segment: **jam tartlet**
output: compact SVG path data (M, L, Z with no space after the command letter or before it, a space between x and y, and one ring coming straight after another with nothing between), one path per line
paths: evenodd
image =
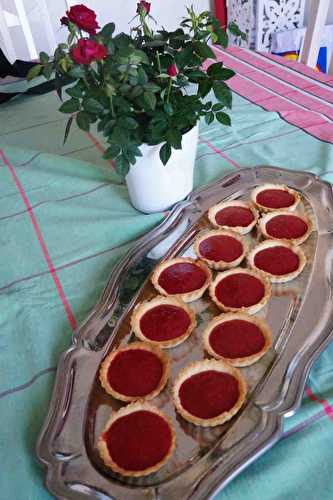
M181 300L175 297L158 296L141 303L136 306L131 319L131 327L135 334L139 339L164 348L171 348L183 342L189 337L196 326L196 321L194 312Z
M184 419L196 425L200 425L206 427L219 425L231 419L239 410L245 401L246 391L246 383L238 370L230 365L221 361L211 359L192 363L178 373L173 389L173 398L176 409Z
M251 196L252 201L261 212L267 212L283 210L294 211L300 200L299 194L294 190L285 185L271 184L267 183L256 188L252 191Z
M265 321L255 316L251 316L244 313L227 313L216 317L211 320L204 331L203 337L205 350L216 359L220 359L234 366L240 367L249 366L256 362L268 351L272 344L272 336L271 331Z
M156 397L162 390L167 382L169 374L169 358L159 347L142 342L134 342L124 347L119 348L113 351L106 357L101 366L100 371L100 378L101 384L107 393L119 400L126 402L130 402L138 400L147 400Z
M113 413L98 441L97 445L100 455L106 466L111 468L115 472L125 476L138 477L147 475L157 471L169 460L175 448L176 437L174 429L168 418L158 409L149 403L140 401L131 404Z
M313 229L311 221L305 216L285 211L281 211L279 212L273 212L265 215L259 222L259 227L262 234L265 238L288 241L295 245L299 245L306 241Z
M215 279L210 286L209 292L211 298L220 309L231 312L246 312L249 314L253 314L257 312L265 306L269 299L271 294L271 285L264 273L253 270L242 268L235 268L217 274Z
M208 287L211 282L212 277L211 272L205 263L191 258L181 257L177 257L166 261L158 265L155 269L152 275L151 280L156 290L163 295L177 297L181 299L185 302L190 302L199 299Z
M240 201L231 201L227 202L221 202L208 209L208 218L214 227L222 229L230 229L241 234L246 234L251 231L256 224L259 216L257 211L251 203Z
M247 251L247 246L243 238L239 234L229 230L224 230L220 229L207 232L197 238L194 244L194 250L198 258L206 262L209 267L218 270L223 270L238 266L241 263L245 256Z
M302 250L298 247L282 241L266 240L255 247L248 256L249 265L254 269L264 272L273 283L282 283L290 281L296 278L303 270L306 264L306 258Z

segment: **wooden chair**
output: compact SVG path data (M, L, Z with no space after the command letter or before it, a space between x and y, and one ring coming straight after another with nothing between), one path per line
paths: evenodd
M330 2L330 0L311 0L308 25L306 32L302 51L300 57L300 61L311 67L316 67L320 46L321 38L324 26L325 26ZM329 65L328 73L333 74L333 57L331 57L331 61Z
M3 41L4 47L2 47L8 58L11 62L20 57L16 50L11 28L15 26L20 26L24 36L24 41L31 60L39 58L38 57L37 49L23 0L12 0L12 11L5 10L4 2L0 0L0 34ZM45 32L48 45L44 50L51 52L54 50L57 44L55 35L53 29L49 12L46 0L35 0L35 6L41 18L41 29L46 31ZM64 0L64 7L68 6L68 2Z

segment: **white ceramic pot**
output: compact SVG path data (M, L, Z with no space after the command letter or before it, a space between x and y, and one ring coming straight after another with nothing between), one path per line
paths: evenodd
M140 211L146 213L151 213L166 210L177 202L183 199L190 193L193 188L193 174L198 138L198 131L199 129L198 124L182 137L182 150L176 150L172 149L172 153L168 163L164 166L159 157L160 145L153 146L145 145L140 146L143 156L138 158L134 166L131 166L130 170L126 177L126 181L131 202L134 207Z

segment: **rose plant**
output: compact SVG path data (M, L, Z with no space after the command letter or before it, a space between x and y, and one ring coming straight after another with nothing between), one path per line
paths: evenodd
M49 80L54 72L58 90L66 80L73 84L65 89L69 97L60 107L60 111L71 115L66 128L65 139L74 118L80 130L89 131L91 125L96 123L98 131L102 132L108 145L104 157L113 159L120 174L125 175L141 153L140 148L141 144L156 145L161 144L160 155L163 165L167 163L173 149L181 149L183 135L193 127L202 116L209 125L215 119L226 125L230 125L230 118L226 111L232 105L232 96L229 88L225 82L234 75L233 71L225 67L221 61L210 65L206 72L201 68L207 59L216 59L209 42L225 47L228 43L228 35L219 22L209 11L197 15L192 8L187 8L187 16L182 21L179 28L173 31L152 28L151 3L141 0L137 5L136 26L132 27L130 34L120 33L115 35L115 25L111 22L100 29L95 12L82 5L75 5L67 11L60 23L69 29L67 43L60 43L51 59L44 51L40 55L40 63L33 68L28 76L29 79L42 74ZM235 24L228 27L234 35L244 37ZM218 103L206 97L212 89Z

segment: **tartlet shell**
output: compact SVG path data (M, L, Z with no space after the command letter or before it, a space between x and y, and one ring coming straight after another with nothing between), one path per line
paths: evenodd
M264 215L259 221L259 229L264 238L279 241L283 241L291 243L297 246L305 242L308 238L314 229L312 221L307 217L303 215L296 213L292 213L286 210L280 211L273 211ZM266 226L267 222L276 216L280 215L285 215L289 216L293 215L298 217L304 221L307 225L308 229L304 235L298 238L289 238L291 239L283 238L277 238L273 236L268 234L266 230Z
M140 477L148 475L157 471L169 460L174 451L176 443L176 434L170 418L153 405L144 401L138 401L128 405L113 413L107 422L97 442L97 447L100 455L105 465L110 468L115 472L128 477ZM165 420L169 425L171 432L171 444L169 452L162 461L155 465L142 471L131 471L124 469L114 462L110 454L106 443L102 436L116 420L124 416L137 411L142 411L140 410L149 411L155 413Z
M212 319L208 324L203 333L203 339L204 347L208 354L209 354L215 358L226 362L233 366L238 367L250 366L259 360L270 348L272 344L272 334L270 328L264 320L256 316L252 316L248 314L238 312L240 313L230 313L222 314ZM222 323L227 322L232 320L243 320L254 324L259 327L262 332L265 339L265 344L263 348L256 353L249 356L237 358L230 358L224 357L215 352L210 343L209 340L210 335L214 328Z
M162 296L160 295L140 303L134 309L131 319L131 327L137 337L142 340L152 345L158 346L163 349L175 347L185 341L192 333L196 326L196 319L194 311L184 302L179 298L171 296ZM155 341L146 337L142 331L140 325L140 321L143 315L152 308L159 306L160 305L172 305L180 308L186 311L190 319L190 325L184 334L176 338L163 341Z
M157 396L163 389L168 381L170 369L170 361L168 356L157 346L152 345L146 342L141 342L133 342L125 346L117 348L110 352L103 361L100 368L99 376L101 384L105 391L116 399L125 402L133 402L138 400L143 401L149 400ZM157 387L151 392L145 396L127 396L116 391L109 383L107 375L109 367L115 356L120 352L123 352L134 349L142 349L153 353L161 360L163 367L163 373L160 381Z
M271 212L286 211L291 212L295 210L301 199L299 193L293 189L289 188L287 185L277 184L266 183L260 186L258 186L252 190L251 195L251 199L254 204L260 212ZM268 189L274 189L283 190L288 192L294 196L295 202L289 207L276 208L272 208L266 207L257 202L256 198L258 194L263 191Z
M218 308L226 312L244 312L250 314L254 314L263 308L266 304L270 298L271 294L271 284L269 280L263 272L252 269L242 268L238 267L217 274L214 281L211 284L209 288L209 293L211 298ZM249 274L259 279L263 282L265 290L264 296L258 303L248 307L243 307L239 308L227 306L220 302L217 298L215 293L215 289L219 282L226 277L232 274L237 274L240 273Z
M258 271L263 273L269 278L272 283L285 283L290 281L296 278L303 270L305 266L307 261L304 253L300 247L291 244L284 241L270 240L265 240L254 247L248 256L248 263L251 268ZM297 270L292 272L285 275L275 275L268 272L260 269L256 267L254 260L255 260L255 256L258 252L268 248L272 248L275 247L284 247L289 249L297 255L299 259L299 266Z
M246 255L248 250L248 246L244 240L244 239L239 233L229 230L219 229L211 230L202 234L197 237L194 243L194 250L198 258L207 263L209 267L215 270L220 270L229 269L238 266L242 262ZM232 261L228 262L222 260L218 261L214 261L206 258L200 252L200 242L212 236L228 236L233 238L240 242L243 248L243 252L238 258Z
M242 234L246 234L250 232L254 228L258 221L259 215L256 209L252 203L239 200L232 200L234 201L221 202L209 208L208 213L208 218L213 226L219 229L231 230L237 233ZM217 213L224 208L229 206L238 206L249 209L252 213L255 219L247 226L236 226L232 227L228 226L220 226L216 221L215 217Z
M173 388L173 400L177 411L184 419L196 425L199 425L205 427L211 427L220 425L229 420L239 411L245 401L247 390L247 385L245 380L238 369L220 360L212 359L209 360L197 361L190 364L182 369L177 376ZM209 370L219 371L230 374L237 379L239 387L239 396L235 405L229 410L213 418L207 419L200 418L193 415L183 408L179 395L179 390L183 382L190 377L198 373Z
M204 293L210 284L212 280L212 275L210 270L206 264L202 261L187 257L177 257L175 258L169 259L159 264L155 269L152 274L151 279L153 285L157 291L161 294L165 296L169 296L179 298L185 302L191 302L201 298ZM187 262L199 266L205 273L207 277L204 285L199 289L190 292L179 294L169 294L159 285L158 280L160 275L165 269L174 264L179 263L185 263Z

